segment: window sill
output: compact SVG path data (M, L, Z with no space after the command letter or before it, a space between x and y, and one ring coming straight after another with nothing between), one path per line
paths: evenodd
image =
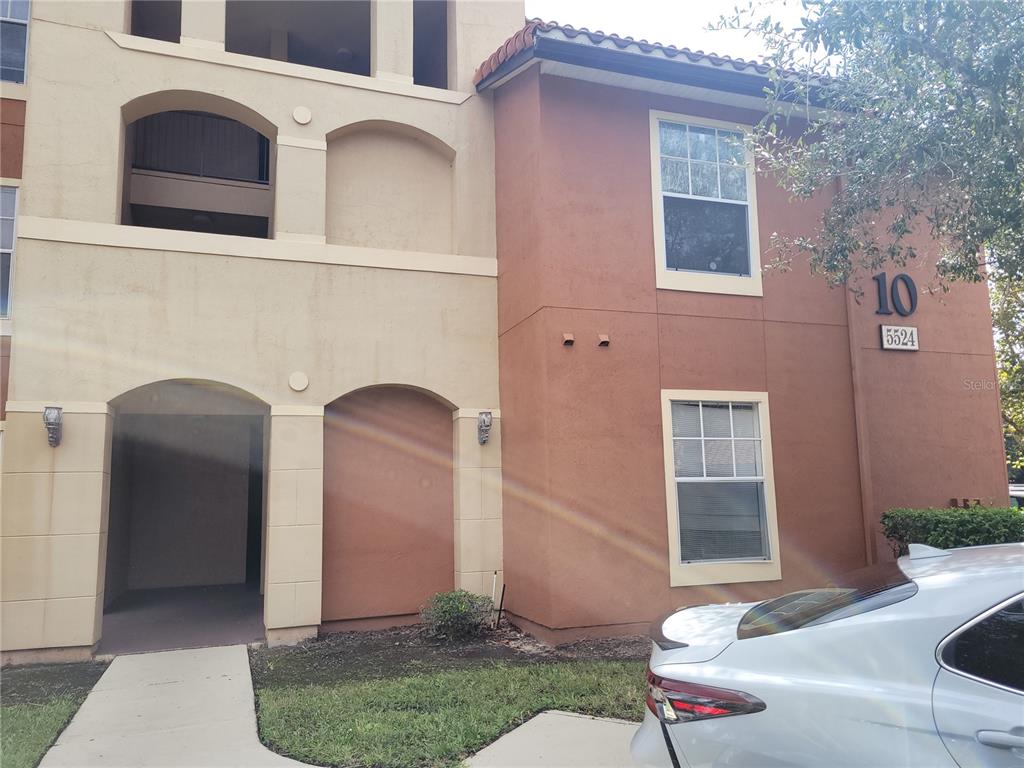
M10 81L0 81L0 98L27 101L27 84L21 83Z
M468 100L473 94L352 74L230 52L219 49L183 43L173 43L116 32L107 30L106 35L120 48L204 62L290 77L446 103L460 104Z
M765 561L750 561L674 564L670 567L670 587L696 586L763 581L781 581L781 563L776 559Z
M709 293L727 295L751 296L762 297L763 293L761 274L757 272L750 276L741 276L669 270L662 268L656 272L656 288L661 289Z

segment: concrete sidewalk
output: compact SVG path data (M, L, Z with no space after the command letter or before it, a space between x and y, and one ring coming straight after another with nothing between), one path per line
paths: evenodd
M40 768L135 767L154 766L225 767L299 766L304 765L269 751L258 741L250 670L245 645L120 656L114 659L63 733L42 760Z
M305 765L269 751L258 741L251 676L245 645L160 652L116 657L41 763L41 768L141 768L152 766L191 768L252 768ZM632 765L627 749L637 724L552 711L540 714L468 759L466 768L628 768Z
M467 761L467 768L630 768L634 765L629 754L629 743L639 725L625 721L591 717L559 711L547 711L538 715L483 749Z

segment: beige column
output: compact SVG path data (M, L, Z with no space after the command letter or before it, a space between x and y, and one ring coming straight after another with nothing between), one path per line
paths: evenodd
M498 571L498 590L500 594L502 574L502 507L500 429L500 412L492 409L492 426L486 444L480 444L478 425L479 409L460 409L454 412L455 570L455 587L487 595L491 594L494 571Z
M277 140L274 185L274 213L273 226L275 239L320 243L325 243L326 189L326 141L284 136L279 136Z
M220 50L224 50L225 40L225 24L226 4L225 0L181 0L181 23L180 40L181 44Z
M9 401L7 405L0 505L0 646L6 658L28 649L74 649L86 657L101 635L109 489L109 465L112 418L106 403L34 402ZM44 404L63 407L61 444L51 448L41 414Z
M523 0L490 0L483 2L476 0L448 0L449 88L469 93L474 91L472 78L477 67L512 35L524 26L526 12Z
M315 635L321 618L323 483L323 406L271 406L266 544L264 621L269 645L292 643Z
M371 76L398 82L413 83L413 0L371 0Z

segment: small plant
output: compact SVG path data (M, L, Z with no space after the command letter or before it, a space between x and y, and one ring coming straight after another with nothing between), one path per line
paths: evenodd
M886 536L892 544L894 553L898 555L907 554L909 543L919 543L943 549L968 546L1008 543L1024 541L1024 511L1011 508L994 508L974 506L969 508L925 509L892 509L882 515L881 522Z
M465 640L482 634L488 624L492 607L490 598L472 593L465 590L460 589L452 591L436 593L421 611L421 616L431 634L449 641Z

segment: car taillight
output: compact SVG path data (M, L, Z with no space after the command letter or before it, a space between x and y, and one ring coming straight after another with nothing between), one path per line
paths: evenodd
M767 707L763 701L747 693L661 677L648 670L647 674L648 686L647 707L665 723L684 722L763 711Z

